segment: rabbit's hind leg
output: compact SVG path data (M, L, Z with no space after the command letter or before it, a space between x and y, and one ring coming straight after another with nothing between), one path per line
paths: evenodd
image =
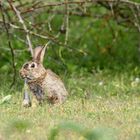
M62 103L60 99L59 100L58 96L54 95L55 96L48 96L47 99L49 104L56 105L60 105Z

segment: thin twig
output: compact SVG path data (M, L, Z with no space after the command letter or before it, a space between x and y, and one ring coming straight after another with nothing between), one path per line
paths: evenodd
M138 16L135 11L133 7L130 7L135 19L133 22L137 29L138 29L138 30L140 34L140 26Z
M67 5L68 0L65 0L65 4L66 2L65 7L65 17L64 22L66 30L65 36L65 40L64 44L66 45L68 41L68 37L69 29L69 17L68 4Z
M45 47L48 46L51 42L52 44L52 40L50 40L44 45ZM58 34L54 37L57 38L58 38L60 34L60 32L58 32Z
M15 60L14 51L12 47L11 40L10 42L10 37L9 30L6 24L6 21L3 9L1 2L0 2L1 16L2 14L3 23L6 31L8 43L9 48L10 48L12 59L12 65L14 73L13 78L13 80L10 86L11 87L15 84L16 78L16 71Z
M9 4L15 13L18 18L20 23L22 24L23 28L24 29L26 33L26 37L29 47L29 49L31 53L31 54L33 58L33 50L32 45L29 34L28 30L24 22L24 21L21 16L20 11L19 12L13 4L12 5L12 0L8 0Z

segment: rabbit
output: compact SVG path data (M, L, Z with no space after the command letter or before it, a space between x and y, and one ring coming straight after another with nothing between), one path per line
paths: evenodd
M19 72L21 77L25 80L25 90L24 95L23 106L27 107L31 106L31 102L28 93L29 95L29 91L32 93L38 103L41 104L45 101L48 101L48 103L55 104L59 104L63 103L66 99L68 95L68 93L62 81L59 77L59 76L49 69L45 69L43 65L43 61L46 48L46 46L42 47L43 46L39 46L34 49L33 58L31 61L25 63L22 67ZM26 89L30 88L29 89L29 90Z

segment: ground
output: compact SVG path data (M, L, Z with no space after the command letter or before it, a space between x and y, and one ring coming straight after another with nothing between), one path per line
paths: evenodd
M75 74L70 75L72 76L67 76L67 78L63 78L67 87L69 91L70 95L68 99L63 105L57 106L50 106L47 104L33 108L24 108L21 106L22 98L22 93L21 88L16 88L9 94L7 94L8 90L6 84L0 88L0 104L0 140L24 140L22 139L31 140L44 140L48 139L51 140L55 139L66 140L82 140L86 139L101 140L136 140L140 139L140 95L140 80L137 74L133 72L131 73L121 72L123 73L114 73L103 71L99 71L84 75L83 73ZM5 96L8 98L4 100Z

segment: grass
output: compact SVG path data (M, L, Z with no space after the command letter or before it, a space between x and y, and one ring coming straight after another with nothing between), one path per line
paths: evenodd
M0 92L0 100L6 99L0 104L0 140L20 140L24 139L31 140L45 140L47 139L52 140L56 139L61 140L82 140L86 139L101 140L136 140L140 139L140 131L139 133L140 125L140 93L140 81L138 71L137 73L135 69L129 73L127 72L118 73L114 73L107 71L98 71L91 74L80 72L77 76L77 73L66 77L68 78L64 80L66 84L70 94L69 98L63 105L59 106L50 106L47 104L33 108L23 108L21 105L22 99L21 88L18 86L10 92L6 84L1 83ZM4 96L13 94L5 99Z

